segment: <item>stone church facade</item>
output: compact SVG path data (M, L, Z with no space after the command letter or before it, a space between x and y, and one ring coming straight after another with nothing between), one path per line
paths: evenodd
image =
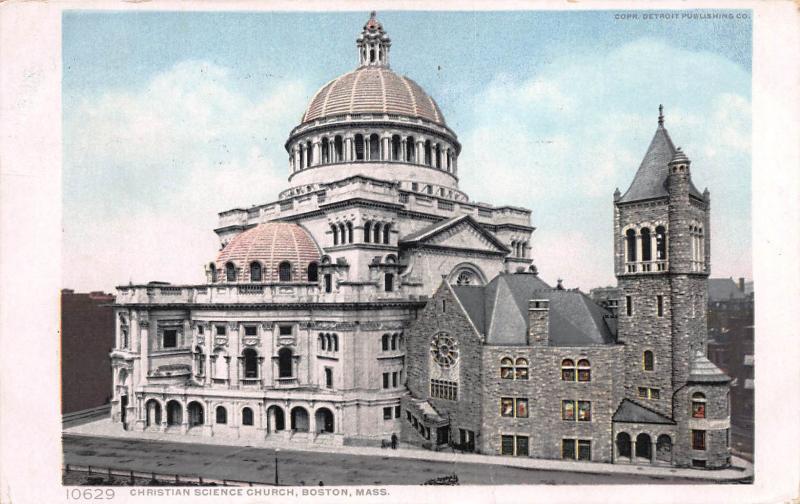
M595 305L581 293L548 286L537 277L530 255L531 213L528 209L473 202L458 186L460 144L435 101L413 81L389 69L390 39L373 13L357 39L358 67L320 87L286 142L290 185L273 202L221 212L217 232L222 249L205 267L206 282L196 285L148 284L119 286L115 307L116 343L111 355L114 384L111 418L126 430L333 445L386 438L400 432L404 440L434 449L450 444L485 453L551 458L572 457L590 460L653 459L681 465L720 467L728 463L727 378L705 359L705 284L708 273L708 194L698 194L690 180L688 159L672 146L661 119L654 141L628 193L615 199L616 266L619 282L633 309L619 316ZM669 436L669 461L663 458L665 444L658 436ZM643 433L653 442L645 452Z

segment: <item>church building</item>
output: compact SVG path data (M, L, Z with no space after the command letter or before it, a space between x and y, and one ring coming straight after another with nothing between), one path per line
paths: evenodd
M655 136L628 192L615 195L615 270L624 298L612 309L599 307L581 292L549 286L538 277L531 258L531 213L528 209L473 202L459 187L461 145L433 98L414 81L389 69L391 40L373 13L356 40L358 67L320 87L286 141L289 185L271 202L219 213L220 252L204 266L206 282L192 286L156 282L118 287L115 306L116 342L111 355L114 385L112 417L122 430L331 445L355 442L379 442L397 432L405 442L433 449L452 446L487 454L613 462L655 463L714 468L729 465L729 379L705 358L706 286L709 269L709 195L693 187L687 156L673 146L660 114Z

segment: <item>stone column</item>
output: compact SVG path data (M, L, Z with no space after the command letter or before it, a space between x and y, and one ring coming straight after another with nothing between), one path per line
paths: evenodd
M239 324L235 323L228 323L228 333L229 348L231 348L231 358L229 362L229 374L231 387L238 388L239 384L240 370L241 343L239 335ZM235 369L230 369L231 367L235 367Z
M213 403L207 400L203 402L204 406L204 415L203 434L206 436L213 436L213 427L212 418L215 416L215 412L213 408Z
M654 440L652 441L651 452L651 458L650 463L654 464L656 460L656 453L657 455L656 448L656 441Z
M149 328L150 324L148 316L145 311L145 314L140 313L138 322L139 330L140 352L140 384L147 384L148 380L149 366Z
M630 456L631 462L635 462L636 458L636 442L635 437L631 436L631 451Z
M321 145L319 140L318 140L313 143L313 164L316 165L321 164L322 160L321 155Z
M651 232L650 239L650 240L651 261L657 261L658 259L657 254L658 256L656 234L654 230Z
M204 382L207 386L211 384L211 378L213 371L211 367L212 363L211 355L214 349L212 330L210 325L206 324L204 327L204 344L203 346L205 354L205 361L206 359Z
M406 157L407 151L407 140L403 137L400 142L400 155L399 157L400 161L406 162L407 161Z
M420 139L422 140L417 140L416 161L418 165L425 165L425 144L424 139Z
M343 147L344 149L343 157L345 161L353 161L353 137L349 136L344 139Z
M641 232L637 232L636 237L636 255L637 263L641 263L642 261L642 237L640 233ZM641 270L641 268L637 268L637 272Z
M381 139L382 146L381 159L384 160L391 160L390 143L390 138L387 136L383 136Z
M295 145L292 150L293 151L294 161L294 171L298 171L300 168L301 150L299 146Z

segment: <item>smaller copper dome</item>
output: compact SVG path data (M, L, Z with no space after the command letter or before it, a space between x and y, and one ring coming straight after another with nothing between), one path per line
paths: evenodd
M220 280L227 281L225 268L227 263L233 263L237 270L236 281L243 282L260 281L251 277L251 264L258 263L261 269L261 282L268 283L283 281L279 277L279 265L287 261L291 266L291 281L307 281L308 268L311 263L319 263L321 255L320 249L311 235L302 227L296 224L281 222L269 222L260 224L234 237L219 254L216 260L216 266Z

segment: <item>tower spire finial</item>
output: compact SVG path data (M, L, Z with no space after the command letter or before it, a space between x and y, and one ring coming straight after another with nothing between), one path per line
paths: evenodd
M357 40L357 46L359 54L359 67L374 66L388 67L388 56L391 40L385 32L380 22L377 20L375 11L371 11L370 16Z
M658 127L663 127L664 123L663 106L661 103L659 106Z

